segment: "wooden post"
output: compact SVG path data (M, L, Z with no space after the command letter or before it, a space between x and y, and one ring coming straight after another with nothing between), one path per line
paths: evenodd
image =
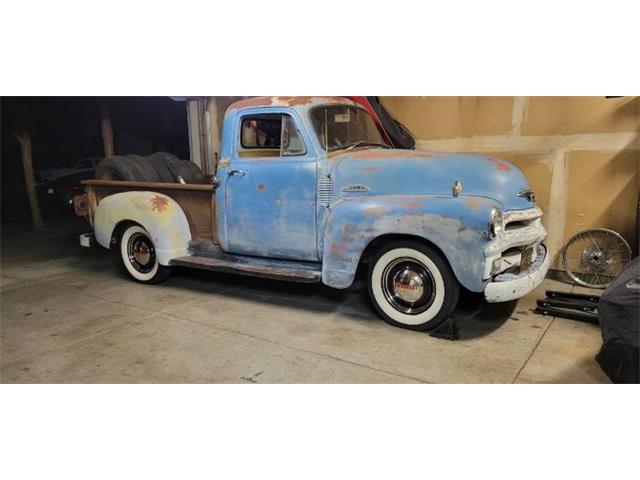
M108 105L106 99L99 99L99 105L101 121L101 129L103 141L105 158L108 158L114 156L114 145L112 125Z
M220 152L220 130L219 125L220 121L219 108L219 103L215 97L209 97L207 101L207 111L209 119L209 145L211 172L214 176L217 172L218 163Z
M12 132L17 139L20 145L24 174L25 183L32 219L34 229L40 231L46 230L42 217L38 200L33 164L32 153L32 145L29 131L24 127L16 132Z

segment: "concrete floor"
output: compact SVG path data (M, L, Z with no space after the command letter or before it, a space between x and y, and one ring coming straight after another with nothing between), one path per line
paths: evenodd
M441 383L483 382L515 383L578 383L609 382L593 358L602 343L598 326L569 320L539 316L530 312L546 288L570 291L573 287L548 279L540 289L517 303L488 306L470 297L458 311L462 339L453 342L395 328L381 321L370 308L362 280L345 293L317 285L301 285L181 269L163 285L147 286L128 281L108 251L99 248L83 249L77 245L77 234L90 230L80 219L49 221L49 232L34 234L27 229L3 228L0 291L1 331L0 356L0 382L5 383L390 383L420 382Z

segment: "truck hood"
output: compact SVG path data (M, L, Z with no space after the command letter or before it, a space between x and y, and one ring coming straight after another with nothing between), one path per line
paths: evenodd
M528 188L527 181L521 171L513 165L503 160L475 155L443 153L424 151L378 149L365 148L346 152L337 152L330 155L331 173L335 180L335 192L345 197L353 195L451 195L455 181L459 181L462 185L460 196L476 196L494 199L505 210L517 210L530 208L534 205L518 194Z

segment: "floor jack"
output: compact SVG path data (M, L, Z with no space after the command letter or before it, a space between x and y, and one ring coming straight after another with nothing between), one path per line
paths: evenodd
M533 313L544 315L555 316L591 323L598 324L598 308L599 296L580 294L548 290L546 293L546 299L537 299L537 306Z

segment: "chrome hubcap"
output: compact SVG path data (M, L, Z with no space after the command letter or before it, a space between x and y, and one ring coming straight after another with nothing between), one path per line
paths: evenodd
M432 275L427 267L414 259L408 258L399 258L390 263L385 269L382 276L382 289L386 299L395 309L403 313L414 315L424 312L433 302L435 291L435 284Z
M422 296L424 292L424 286L423 281L419 274L414 271L407 265L403 270L398 272L393 279L393 286L395 294L401 299L409 303L413 303L419 300Z
M155 262L155 251L150 239L143 234L137 233L130 237L127 248L129 260L132 266L138 271L142 273L148 273L153 269Z

